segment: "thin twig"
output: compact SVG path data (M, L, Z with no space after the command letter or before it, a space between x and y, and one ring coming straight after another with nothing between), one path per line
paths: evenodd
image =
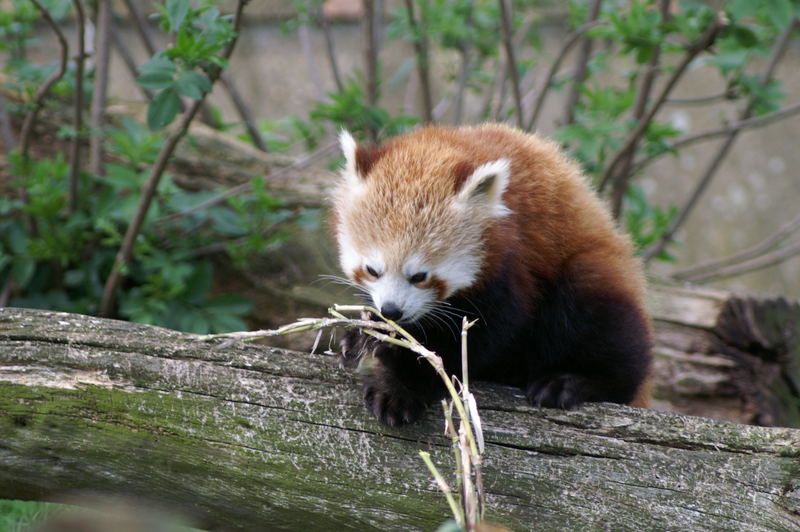
M103 145L105 133L105 115L110 63L110 52L111 14L112 8L110 0L100 0L97 7L95 41L95 63L94 84L90 112L89 171L96 175L102 175L104 171L103 159L104 155Z
M430 123L433 119L433 107L430 80L428 46L424 5L421 11L419 23L416 19L414 11L414 0L405 0L406 11L411 31L416 57L416 64L421 88L423 103L423 122Z
M197 211L206 209L224 202L229 198L246 192L252 188L250 181L230 188L211 198L198 204L175 213L156 219L153 223L158 224L180 218ZM302 168L310 164L321 157L333 151L338 146L338 142L334 141L296 161L292 164L288 166L275 171L265 176L263 180L265 183L279 178L291 172Z
M152 57L155 53L157 48L155 40L151 32L150 26L148 24L136 1L132 0L124 0L126 6L129 12L132 16L134 20L134 27L139 34L142 42L148 55Z
M645 132L651 121L684 73L689 64L693 61L695 57L712 45L719 31L727 24L722 14L718 14L711 22L703 33L688 49L682 60L676 68L649 110L638 123L636 128L631 132L621 147L608 164L599 182L598 190L602 191L614 173L617 166L630 149Z
M588 70L588 62L592 55L593 43L593 39L587 38L583 42L578 54L573 82L567 98L564 124L568 125L574 122L574 111L580 95L580 91L585 80ZM587 23L591 23L597 20L601 10L602 0L592 0L587 17Z
M21 129L20 138L20 153L23 159L27 159L30 145L30 139L38 114L43 106L45 98L54 84L60 80L66 72L69 54L68 43L63 33L46 8L43 7L39 0L31 0L34 5L54 32L59 42L60 54L59 63L57 68L38 89L34 95L31 104L31 109L26 115Z
M325 39L328 61L337 91L341 93L345 90L335 50L335 41L330 26L330 24L323 11L320 3L320 8L317 12L317 24L321 29Z
M697 105L706 105L710 103L726 100L734 100L739 98L739 93L734 90L727 90L720 94L701 97L687 98L670 98L666 100L665 105L682 105L686 106Z
M721 268L717 270L693 277L691 281L697 283L702 283L734 277L776 265L796 256L800 255L800 241L790 246L757 257L753 259L729 266Z
M574 46L587 31L593 28L608 23L605 21L598 21L596 20L585 24L572 33L566 40L549 69L543 81L536 91L534 101L533 111L526 128L527 131L533 131L536 125L546 97L552 87L554 78L557 74L560 67L567 55Z
M712 180L721 164L732 147L742 129L736 129L729 133L706 169L689 198L667 228L655 243L643 252L643 261L648 262L661 253L672 240L675 234L687 219ZM773 49L770 60L761 78L760 83L762 87L768 85L773 78L775 69L788 48L793 32L799 20L795 17L781 35ZM740 121L750 118L755 108L755 99L751 99L740 115Z
M16 141L12 127L10 118L7 111L5 98L0 91L0 134L2 138L6 155L10 154L16 146Z
M376 12L375 0L364 0L363 4L364 8L364 24L363 28L365 45L364 53L366 80L366 101L369 108L377 106L379 85L378 74L378 35L377 22L378 16ZM367 125L366 130L367 135L370 141L374 143L378 141L378 133L371 125Z
M509 0L499 0L502 36L505 49L507 64L507 71L510 75L515 108L516 120L517 125L521 130L524 126L524 122L521 92L519 76L512 37L511 5Z
M205 100L207 93L199 99L194 101L183 115L179 125L170 133L163 146L148 178L143 187L142 195L133 219L129 225L109 276L104 287L99 313L102 316L111 316L114 306L118 287L124 274L124 270L131 258L134 244L143 224L151 203L155 196L157 187L169 160L178 143L187 134L189 126ZM241 26L242 13L249 0L238 0L236 12L233 24L234 36L222 54L223 59L229 59L237 42ZM207 74L212 85L216 82L221 72L221 68L216 66Z
M459 125L462 120L464 99L467 86L469 81L472 41L468 39L463 39L458 46L461 61L454 105L453 120L453 125ZM467 12L464 24L469 34L473 28L473 1L470 1L467 6Z
M78 33L78 52L76 56L74 110L74 135L71 142L70 159L68 212L73 215L78 209L78 185L80 169L80 147L83 136L82 132L83 128L82 118L83 114L83 80L85 56L84 48L85 30L85 14L81 0L73 0L73 4L76 11L76 18Z
M247 132L254 145L261 151L268 152L268 148L264 141L262 136L255 124L253 117L233 78L227 72L223 72L220 77L220 82L222 86L227 92L239 116L244 123Z
M614 218L618 219L621 212L624 195L633 174L631 170L637 146L640 139L635 139L623 156L612 179L611 207ZM661 57L661 45L657 44L647 65L641 86L637 92L633 115L636 122L642 120L657 76L660 70L659 66ZM662 25L668 22L671 0L660 0L660 10Z
M800 229L800 215L799 215L784 225L777 231L756 245L730 256L714 260L689 268L682 270L671 275L672 279L693 281L700 279L704 276L715 270L753 259L771 251L780 245L789 237Z
M125 43L122 39L119 29L112 21L111 32L112 42L117 51L125 64L128 71L134 80L139 76L138 68L131 52ZM147 101L153 100L153 95L152 91L142 87L139 83L134 83Z
M655 160L661 157L665 154L679 149L689 145L727 135L736 131L754 128L763 127L800 113L800 103L783 108L774 112L740 121L717 129L683 137L678 139L671 143L669 151L666 151L651 155L641 160L636 162L631 171L632 174L636 174Z

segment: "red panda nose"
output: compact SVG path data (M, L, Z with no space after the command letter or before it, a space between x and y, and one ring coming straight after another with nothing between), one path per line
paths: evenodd
M381 314L386 318L395 321L399 320L403 316L403 312L398 306L393 303L385 303L381 308Z

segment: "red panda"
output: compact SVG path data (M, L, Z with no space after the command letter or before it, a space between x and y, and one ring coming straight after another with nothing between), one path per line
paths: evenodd
M604 401L645 406L651 359L651 328L644 304L644 276L629 239L619 231L605 206L589 187L576 164L565 157L554 142L497 123L470 127L426 127L376 146L358 145L347 131L339 135L345 163L332 198L332 227L338 243L341 268L384 316L398 322L443 359L447 371L460 376L460 314L479 319L467 336L470 377L522 387L531 405L568 409L585 402ZM443 387L429 365L401 347L373 341L356 331L348 333L342 342L342 356L347 360L366 350L374 351L375 363L363 386L368 410L384 424L399 425L415 421L430 403L443 397Z

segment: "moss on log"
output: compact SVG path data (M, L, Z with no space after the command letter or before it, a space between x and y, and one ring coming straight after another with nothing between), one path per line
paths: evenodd
M0 497L47 500L66 492L85 490L130 494L168 504L199 518L199 524L207 528L297 530L432 529L448 517L447 507L417 453L425 449L445 471L452 465L449 439L442 437L442 415L434 408L422 423L402 430L382 427L366 415L355 377L338 369L331 358L242 343L224 348L194 341L191 336L154 327L56 312L0 308ZM521 530L800 530L800 430L755 427L674 414L609 405L594 405L569 412L530 408L516 390L485 385L477 390L486 439L484 472L490 520Z

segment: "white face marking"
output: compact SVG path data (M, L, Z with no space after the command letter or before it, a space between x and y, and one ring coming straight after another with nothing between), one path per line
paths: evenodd
M434 272L437 277L445 281L447 290L444 295L445 299L449 297L458 290L471 286L476 280L480 267L480 260L473 250L468 248L453 252L437 265Z

